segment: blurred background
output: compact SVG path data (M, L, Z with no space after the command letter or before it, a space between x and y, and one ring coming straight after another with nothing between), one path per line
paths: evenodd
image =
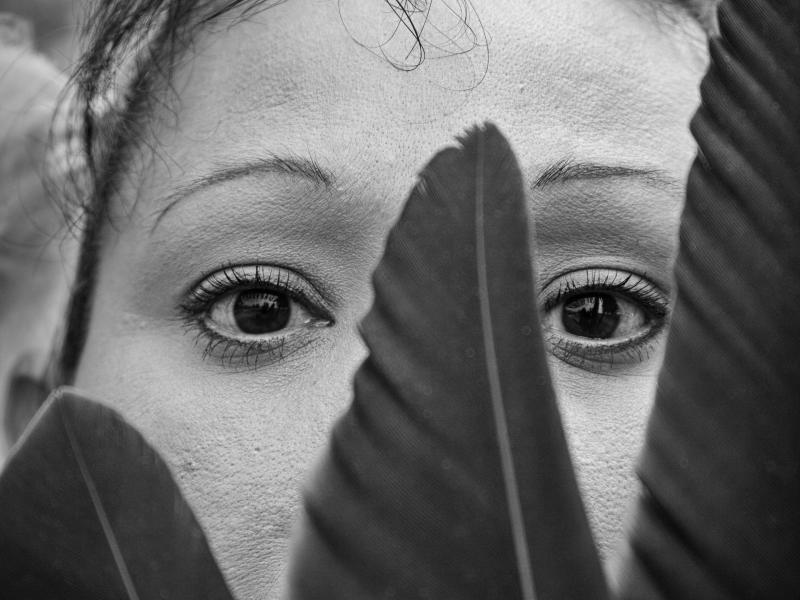
M47 387L41 384L57 347L76 256L77 240L67 230L59 201L59 192L64 180L48 168L48 143L55 107L77 55L77 28L80 17L80 0L0 0L0 424L0 466L31 415L37 408Z
M80 16L81 0L0 0L0 13L10 13L23 18L31 24L33 30L34 44L36 49L47 56L60 70L65 71L71 65L75 58L77 49L77 41L75 32Z

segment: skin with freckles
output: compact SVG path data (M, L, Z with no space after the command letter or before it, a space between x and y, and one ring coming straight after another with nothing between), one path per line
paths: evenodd
M701 28L682 14L661 22L624 0L474 0L469 33L441 24L453 45L434 52L414 71L395 68L411 40L393 37L382 55L374 46L392 32L385 3L363 0L290 0L235 24L204 32L178 66L171 81L178 100L152 120L112 206L113 227L106 227L88 338L75 384L118 408L164 454L205 529L231 587L239 598L271 598L278 594L303 479L323 445L332 422L349 402L351 377L366 353L355 328L371 302L369 278L389 229L419 169L433 153L474 122L492 119L512 142L529 183L540 296L553 376L595 536L608 563L612 562L635 485L634 470L659 365L669 307L670 273L684 178L695 150L687 128L705 63Z

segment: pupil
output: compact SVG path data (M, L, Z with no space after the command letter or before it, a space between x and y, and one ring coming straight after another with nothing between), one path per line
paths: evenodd
M574 335L587 338L604 339L610 338L618 327L621 317L619 305L613 295L598 293L578 295L564 304L562 317L565 330Z
M233 314L237 327L245 334L262 334L274 332L283 329L289 321L290 315L290 306L288 297L284 294L278 294L263 290L252 290L239 293L233 308Z

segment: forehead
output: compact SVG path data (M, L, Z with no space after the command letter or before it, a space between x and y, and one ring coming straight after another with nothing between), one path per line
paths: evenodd
M413 36L383 0L290 0L234 24L215 23L215 30L202 35L175 74L175 89L180 91L179 126L160 134L160 142L191 177L237 158L288 150L308 150L323 161L355 163L370 161L418 162L470 123L490 118L511 134L514 145L530 148L531 159L544 162L570 153L590 157L614 152L621 160L687 141L667 138L685 135L686 106L694 104L696 82L703 65L694 24L688 18L681 26L659 25L623 0L475 0L463 21L447 11L432 12L422 23L427 60L411 72L396 68L406 48L414 51Z

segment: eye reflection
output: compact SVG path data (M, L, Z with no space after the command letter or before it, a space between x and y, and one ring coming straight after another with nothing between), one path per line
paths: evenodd
M616 269L593 268L570 272L556 278L547 284L542 292L544 334L551 351L555 356L572 365L591 370L599 365L608 366L644 361L652 355L665 325L668 312L668 298L657 286L642 276Z
M292 317L291 303L285 294L275 293L268 291L255 289L238 293L231 309L232 316L236 327L244 333L255 335L270 333L284 329Z

